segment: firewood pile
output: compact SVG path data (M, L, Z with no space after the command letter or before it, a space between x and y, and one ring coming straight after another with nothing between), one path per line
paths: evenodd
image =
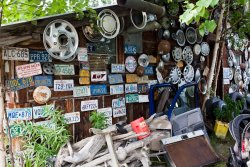
M140 140L136 139L140 136L144 136L149 134L144 132L137 134L133 132L130 124L123 126L122 131L119 125L114 125L110 126L106 129L102 130L98 129L89 129L94 135L90 137L84 139L76 143L72 144L69 142L62 147L58 153L55 164L56 167L105 167L109 166L114 167L135 167L139 166L148 167L151 165L150 156L150 151L160 151L160 139L170 137L171 133L171 124L167 119L166 115L160 117L156 117L155 118L155 114L145 121L149 127L150 131L150 135L147 137Z

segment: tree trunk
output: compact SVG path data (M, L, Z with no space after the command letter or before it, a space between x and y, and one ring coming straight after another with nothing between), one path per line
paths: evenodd
M3 8L3 4L4 0L1 0L0 3L0 28L2 24L2 20Z
M6 166L5 162L5 158L6 154L4 144L4 140L3 140L5 136L4 133L3 125L4 115L5 111L4 113L4 98L1 84L0 86L0 160L1 164L0 162L0 167L4 167ZM1 77L1 73L0 75Z

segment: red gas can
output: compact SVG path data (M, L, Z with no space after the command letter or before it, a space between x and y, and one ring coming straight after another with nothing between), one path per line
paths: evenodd
M139 118L135 120L130 123L133 131L137 134L145 132L147 132L147 134L142 136L139 136L138 139L140 140L150 135L150 131L149 128L146 123L143 117Z

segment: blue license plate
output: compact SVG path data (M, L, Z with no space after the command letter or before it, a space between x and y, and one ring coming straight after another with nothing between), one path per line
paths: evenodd
M48 75L49 76L35 76L34 79L35 83L35 87L42 86L52 87L53 85L53 77Z
M33 77L26 77L28 78L23 78L15 79L7 80L6 83L7 89L11 91L15 91L19 90L33 86L34 86L34 82Z
M105 84L101 84L99 85L90 85L91 95L102 95L107 94L107 86Z
M109 84L116 84L123 83L123 79L122 74L110 74L109 76L108 74Z
M154 75L154 70L153 66L148 66L144 68L144 75Z
M33 50L29 50L30 60L30 62L52 62L52 58L51 57L47 51L43 51Z

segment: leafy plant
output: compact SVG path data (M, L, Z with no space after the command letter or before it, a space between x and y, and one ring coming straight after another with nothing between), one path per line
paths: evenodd
M106 118L104 114L105 113L102 113L94 111L95 112L91 112L89 119L91 123L93 128L102 129L106 128L107 127L106 122Z

